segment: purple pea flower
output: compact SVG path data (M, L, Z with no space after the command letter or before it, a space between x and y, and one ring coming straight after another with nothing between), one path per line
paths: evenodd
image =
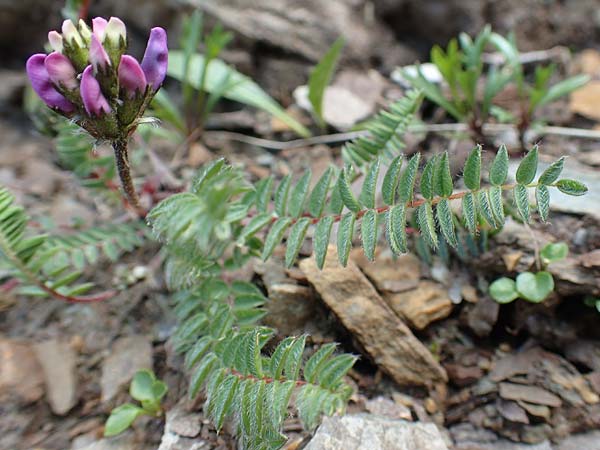
M118 69L119 86L124 90L129 98L133 98L139 93L140 95L144 93L148 84L143 69L135 58L129 55L122 55Z
M101 90L100 85L93 75L93 69L91 65L88 65L83 72L80 87L80 91L83 104L87 112L91 116L99 116L110 113L111 109Z
M141 65L146 77L147 82L151 85L153 90L158 90L166 75L168 60L167 35L164 28L156 27L151 29L150 35Z
M63 54L57 52L53 52L45 58L44 65L52 82L56 85L71 90L78 88L78 83L76 77L77 75L75 69L69 59Z
M56 108L65 113L70 113L75 110L75 106L60 93L56 89L53 84L50 76L45 66L46 55L42 54L35 54L28 59L26 65L26 70L34 90L41 99L51 108Z
M94 33L91 37L89 53L89 60L92 65L94 69L94 73L105 72L110 64L110 59L106 51L97 36Z
M100 17L95 17L97 18L92 19L92 26L93 34L97 37L100 42L104 41L105 34L105 30L108 23L104 18Z

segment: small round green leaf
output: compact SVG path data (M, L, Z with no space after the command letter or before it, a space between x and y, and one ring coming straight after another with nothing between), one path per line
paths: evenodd
M518 275L516 281L516 287L519 294L524 299L534 303L541 303L554 290L554 281L552 275L548 272L542 271L535 274L529 272L525 272Z
M117 435L121 433L131 426L137 417L144 414L144 410L132 404L128 403L113 409L105 425L104 436L108 437Z
M544 246L541 251L540 254L546 264L565 259L567 257L569 249L568 245L564 242L559 242L557 243L551 243Z
M519 295L516 289L516 285L515 281L507 277L503 277L497 280L496 280L490 285L489 292L492 298L497 302L503 304L509 303L517 299Z

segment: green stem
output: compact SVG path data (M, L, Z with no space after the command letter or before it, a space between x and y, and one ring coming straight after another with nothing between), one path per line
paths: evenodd
M128 202L138 211L142 211L139 201L139 198L136 192L131 175L128 152L127 137L113 141L112 143L114 151L117 168L122 187Z

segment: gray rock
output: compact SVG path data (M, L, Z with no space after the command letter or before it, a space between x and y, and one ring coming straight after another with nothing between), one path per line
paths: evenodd
M588 433L573 435L568 438L560 443L556 448L556 450L600 450L600 431L593 431Z
M270 45L304 57L314 62L321 58L330 44L339 36L344 37L346 44L343 57L356 61L369 62L370 58L379 57L390 70L395 64L406 64L414 61L414 53L401 44L395 41L392 33L381 24L365 22L364 10L358 3L342 0L330 0L326 2L315 0L185 0L186 3L199 8L214 16L228 27L254 41L266 43Z
M59 415L65 415L77 402L77 385L76 362L76 355L72 347L67 343L55 339L51 339L41 343L36 344L34 347L36 355L42 367L46 386L46 393L48 401L53 412Z
M109 401L117 394L121 387L127 384L138 370L143 369L152 369L152 347L148 338L140 335L135 335L121 338L116 341L111 349L111 353L105 360L102 367L101 383L102 395L102 401Z
M449 450L435 425L409 422L384 418L367 414L359 414L340 417L326 417L314 436L304 450L425 450Z
M148 447L144 446L140 446L140 443L136 441L134 433L130 431L113 437L89 441L88 436L84 436L74 440L71 450L130 450L134 449L141 450L148 450Z
M196 437L201 431L201 423L202 417L200 414L186 412L181 403L166 414L166 420L165 429L158 450L208 450L212 448L212 445L202 439Z
M530 445L531 444L516 443L505 440L498 440L491 443L480 443L466 442L460 443L454 446L454 450L554 450L549 441L545 441L541 443Z

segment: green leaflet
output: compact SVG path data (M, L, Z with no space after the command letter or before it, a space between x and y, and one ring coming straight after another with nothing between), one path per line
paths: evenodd
M463 220L465 225L470 233L474 234L477 230L477 214L476 207L475 198L473 194L469 192L462 199L462 208Z
M342 200L345 206L351 211L355 213L361 210L361 206L359 202L355 198L348 180L347 179L346 171L342 170L338 179L338 189Z
M499 186L491 186L488 191L488 194L492 211L495 218L500 227L504 224L505 220L504 209L502 197L502 188Z
M288 212L291 217L297 218L302 214L307 195L311 177L311 173L309 169L301 178L293 189L291 193L288 209Z
M190 385L188 390L189 398L191 399L195 398L205 381L214 369L218 368L218 360L217 356L213 353L209 353L202 359L194 371L190 380Z
M326 362L336 349L337 344L333 343L329 343L324 345L311 356L305 365L304 372L304 376L307 382L311 383L315 383L320 370L324 366Z
M333 216L324 216L318 223L315 229L313 244L316 263L320 270L324 265L330 238L333 222Z
M562 193L573 196L580 196L586 194L588 189L586 185L578 181L569 179L560 179L556 184L556 186Z
M400 154L392 160L389 167L384 176L382 184L382 199L386 205L391 205L395 203L396 190L398 185L403 158Z
M514 188L513 192L514 196L515 204L520 215L522 219L527 224L530 220L529 200L526 186L521 184L517 184Z
M271 375L274 380L278 380L282 377L292 345L296 342L297 338L293 337L285 337L276 348L271 357Z
M417 213L418 223L421 234L425 239L427 243L431 248L436 249L438 245L438 237L436 232L432 206L429 202L427 202L419 206Z
M418 170L420 159L420 153L416 153L409 161L400 178L398 186L398 195L399 201L405 204L409 202L412 202L417 170Z
M207 410L209 415L214 423L218 432L222 428L224 420L231 412L231 408L240 380L239 378L233 375L228 375L217 387L215 393L209 397Z
M278 216L281 217L285 216L287 208L288 195L291 182L291 175L285 175L282 179L277 188L274 195L275 211Z
M347 264L349 254L352 247L352 242L356 217L354 213L350 212L343 215L339 223L337 241L338 260L344 268Z
M485 220L492 228L499 228L489 199L488 191L482 190L477 193L478 209Z
M376 186L379 173L380 163L379 158L373 163L371 164L369 168L365 177L359 198L360 203L366 208L371 209L375 208L375 202Z
M437 158L434 169L434 176L433 181L434 193L442 197L449 197L453 191L453 182L450 170L448 157L448 153L444 152L441 156Z
M261 213L253 217L249 222L244 228L240 237L240 241L242 242L246 240L265 227L272 221L272 214L264 212L266 213Z
M330 360L318 376L321 386L328 388L335 388L354 364L357 358L355 356L348 354L343 354L335 357Z
M386 217L387 221L387 234L392 252L397 255L408 251L407 245L406 226L406 208L404 204L398 204L391 208Z
M538 183L546 186L550 185L556 181L562 172L564 164L565 157L561 157L556 161L551 164L542 174L539 178Z
M292 219L288 217L281 217L276 220L269 231L265 240L263 251L261 258L265 261L271 256L273 252L276 247L281 241L286 230L292 222Z
M427 200L432 200L434 195L434 172L437 159L437 156L434 156L427 162L424 168L421 176L420 185L421 195Z
M444 197L436 206L436 217L441 231L448 244L455 248L457 247L457 243L453 220L453 216L450 205L450 201Z
M477 145L471 152L468 157L465 163L463 176L464 182L468 189L473 191L480 189L481 167L481 153L482 149L481 145Z
M298 220L291 229L287 242L285 258L285 263L288 268L294 264L303 242L311 219L304 217Z
M516 180L518 184L527 185L531 183L534 179L536 174L538 162L538 149L537 144L521 161L517 170L516 175Z
M374 256L378 232L378 215L375 210L369 209L363 216L361 222L361 233L363 248L365 255L370 261L374 261Z
M323 174L314 187L309 198L308 211L312 217L320 217L324 210L326 200L334 170L330 166Z
M536 200L538 212L542 221L546 222L548 218L550 205L550 195L548 187L545 185L541 184L536 187Z
M273 177L268 177L259 181L256 185L256 207L258 211L262 213L266 212L270 202L272 189L274 182Z
M286 361L284 374L288 379L293 380L298 380L299 376L299 373L302 361L302 356L304 351L306 339L305 335L295 339L295 340L292 344Z
M505 145L501 145L491 166L489 173L490 183L495 186L500 186L504 184L506 180L508 172L508 153Z

